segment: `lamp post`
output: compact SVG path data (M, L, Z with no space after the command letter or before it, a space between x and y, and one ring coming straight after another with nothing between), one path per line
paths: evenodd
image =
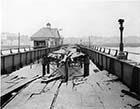
M20 50L20 33L18 33L18 50Z
M82 39L80 39L80 45L82 45Z
M90 47L90 35L89 37L89 49Z
M61 35L60 33L61 38L59 44L62 45L63 44L63 40L64 38L62 36L63 32L62 34L63 29L61 28L60 27L59 32L61 31Z
M118 21L120 25L119 30L120 28L120 42L119 51L118 58L121 59L125 59L125 55L123 49L124 51L123 38L123 34L124 26L123 28L124 19L119 19Z

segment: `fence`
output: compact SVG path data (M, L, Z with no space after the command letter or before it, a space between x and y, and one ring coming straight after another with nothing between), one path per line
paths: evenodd
M89 55L90 59L101 69L105 69L111 73L117 75L123 83L124 83L133 91L139 94L140 94L140 65L138 65L134 62L129 61L127 60L123 60L117 59L116 54L117 56L117 50L114 55L112 55L110 54L111 50L103 50L102 52L101 48L96 47L90 48L84 46L80 46L81 51ZM127 54L126 55L127 57Z
M33 50L29 49L29 51L20 52L8 54L6 55L1 55L1 74L8 74L24 66L34 62L37 60L38 60L43 57L43 56L49 54L47 53L51 52L55 50L57 50L61 47L59 46L60 47L46 48L32 49Z

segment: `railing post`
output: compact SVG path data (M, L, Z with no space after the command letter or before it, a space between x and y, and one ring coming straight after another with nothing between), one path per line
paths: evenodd
M1 51L1 55L3 55L2 50Z
M108 54L110 54L111 50L109 48Z
M114 56L117 56L118 52L118 50L116 50L116 52Z
M10 49L10 53L12 54L12 49Z
M26 49L24 47L24 52L26 52Z
M103 53L105 53L105 49L104 47Z
M126 53L125 55L125 59L128 59L128 52L126 50L125 54Z
M18 48L18 53L20 53L20 48Z
M101 69L102 70L103 70L103 66L104 68L103 63L103 54L101 54L101 67L100 65Z
M102 51L102 47L101 46L99 51L101 52Z

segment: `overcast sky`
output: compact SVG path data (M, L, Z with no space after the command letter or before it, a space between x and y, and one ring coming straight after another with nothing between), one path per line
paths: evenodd
M140 1L109 1L97 0L99 1L91 0L2 0L2 32L9 32L16 33L20 32L22 34L28 35L30 36L40 29L40 28L45 27L47 22L50 22L52 25L52 27L62 28L64 30L61 32L63 35L63 37L79 37L92 35L97 36L105 36L103 37L112 36L118 36L119 34L119 26L118 19L121 18L125 19L124 26L125 27L124 34L125 36L134 35L140 36Z

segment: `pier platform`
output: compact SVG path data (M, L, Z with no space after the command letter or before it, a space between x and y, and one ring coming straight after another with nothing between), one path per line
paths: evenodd
M90 75L84 78L83 77L83 69L75 68L69 69L69 81L65 83L60 80L55 80L46 84L47 83L43 83L40 81L48 80L48 73L45 77L41 77L42 73L42 68L41 64L34 64L31 66L27 66L9 75L2 76L1 78L2 88L1 86L2 91L2 95L3 94L9 91L6 90L13 90L15 86L15 85L19 86L24 83L24 84L28 81L33 81L30 83L13 98L8 104L3 107L5 109L59 109L131 109L138 105L140 102L134 98L131 97L121 92L122 88L124 90L128 90L130 89L117 79L118 79L115 75L109 74L106 70L100 71L92 61L90 61ZM51 71L52 73L55 66L51 66ZM63 72L61 68L58 72Z

